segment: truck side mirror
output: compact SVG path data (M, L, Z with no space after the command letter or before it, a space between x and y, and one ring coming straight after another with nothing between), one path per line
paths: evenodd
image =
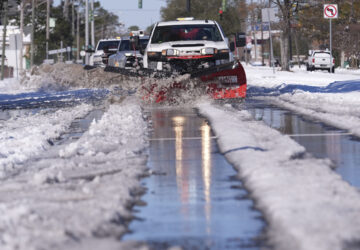
M86 50L85 51L85 52L90 53L94 53L96 51L92 49L88 49Z
M132 50L138 50L140 46L139 47L140 43L139 45L140 41L139 36L131 36L130 39L130 46Z
M147 44L140 44L140 54L144 55L146 47L147 47Z

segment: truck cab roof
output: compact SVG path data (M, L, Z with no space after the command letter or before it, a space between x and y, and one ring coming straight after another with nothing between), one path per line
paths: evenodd
M214 24L217 22L210 20L177 20L175 21L170 21L160 22L156 25L159 26L167 26L184 25L201 25Z

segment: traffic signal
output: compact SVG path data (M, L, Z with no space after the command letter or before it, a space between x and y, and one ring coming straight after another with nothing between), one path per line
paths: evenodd
M138 8L141 9L142 9L142 0L138 0Z
M219 11L220 20L222 20L223 12L222 8L220 8Z

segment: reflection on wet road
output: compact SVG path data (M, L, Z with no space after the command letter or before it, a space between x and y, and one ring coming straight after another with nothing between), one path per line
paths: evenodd
M158 174L145 179L145 185L149 190L142 198L148 205L141 208L137 216L145 220L131 222L130 229L135 233L124 236L124 240L134 239L147 242L155 249L165 249L170 246L176 245L181 246L185 249L259 249L254 238L261 233L264 224L259 218L260 214L252 209L252 202L244 198L246 191L241 188L241 182L233 177L237 174L232 167L218 151L215 139L210 127L204 119L197 116L193 109L183 110L149 110L153 128L150 150L149 167Z
M285 134L287 134L300 144L304 146L308 152L319 158L328 158L332 160L336 167L335 171L341 175L343 179L360 189L360 140L350 135L345 131L332 127L327 126L322 123L308 120L300 116L289 111L283 110L260 101L248 99L245 104L246 109L250 111L255 119L262 120L267 124ZM239 105L236 107L243 109L245 105Z

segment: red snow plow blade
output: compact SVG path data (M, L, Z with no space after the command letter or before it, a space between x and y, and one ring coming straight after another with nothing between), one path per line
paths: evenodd
M247 88L245 71L239 61L229 63L201 70L191 73L190 80L194 80L196 82L196 86L204 89L206 93L210 95L214 99L226 99L245 98ZM159 103L169 99L169 93L177 89L187 90L188 88L186 82L177 82L176 80L169 86L158 88L158 84L152 84L150 88L143 87L146 93L142 98L146 101L152 100Z
M217 99L246 98L246 91L247 87L246 82L246 74L241 64L238 60L237 62L230 64L231 68L227 68L230 66L221 67L219 71L209 74L211 75L206 75L200 76L200 81L207 83L208 88L208 92L212 98Z

